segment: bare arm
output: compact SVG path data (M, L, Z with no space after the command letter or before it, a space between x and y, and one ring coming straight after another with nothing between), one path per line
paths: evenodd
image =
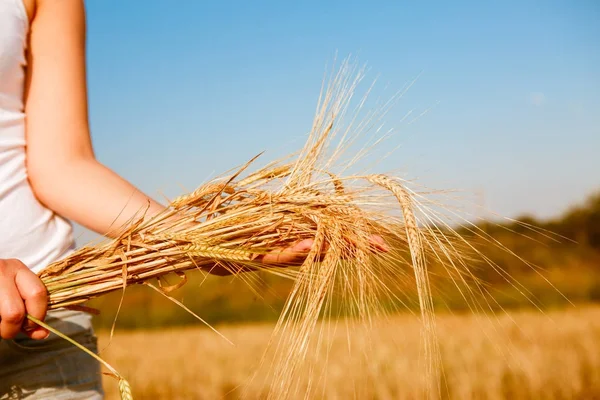
M89 132L85 61L85 12L82 0L37 0L35 16L32 20L28 61L28 76L25 101L27 142L27 167L31 185L38 199L46 206L59 214L101 234L115 236L109 232L123 226L133 215L149 207L147 216L162 210L162 206L141 192L128 182L96 160L93 150Z

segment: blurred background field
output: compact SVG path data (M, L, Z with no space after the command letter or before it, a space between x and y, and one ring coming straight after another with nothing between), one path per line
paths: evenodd
M556 311L545 314L520 311L496 318L476 317L472 315L440 315L439 322L443 365L445 376L442 382L445 399L600 399L600 307L577 307L568 311ZM142 331L118 332L107 349L101 353L126 376L133 386L135 399L238 399L242 388L247 388L249 397L259 399L265 389L260 380L248 382L267 344L272 328L270 324L242 324L233 326L217 326L236 346L232 346L205 328L170 328L159 331ZM369 351L368 369L347 357L345 331L341 330L328 341L331 346L329 367L318 385L324 399L421 399L422 380L417 365L419 358L419 323L411 316L396 316L376 335L376 341ZM117 387L113 378L107 377L104 384L109 398L118 399ZM297 377L300 384L306 384L309 374L301 373ZM101 347L109 342L105 331L100 336ZM362 338L354 332L353 339L360 342Z

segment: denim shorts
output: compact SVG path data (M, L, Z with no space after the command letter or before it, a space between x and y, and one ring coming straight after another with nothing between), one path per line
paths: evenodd
M33 340L21 334L12 340L0 340L0 400L25 399L29 400L42 399L70 400L87 399L104 399L100 364L87 354L63 339L53 334L43 340ZM59 309L48 313L45 322L97 354L97 340L92 327L90 315L82 312Z

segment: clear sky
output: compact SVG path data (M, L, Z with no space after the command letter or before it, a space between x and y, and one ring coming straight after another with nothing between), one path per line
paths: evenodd
M88 71L92 135L99 159L149 194L158 198L161 191L173 196L239 164L265 149L267 161L299 147L311 123L325 68L336 56L355 55L370 68L365 85L377 78L375 96L389 96L418 76L413 86L387 117L390 126L400 128L381 152L400 144L400 149L379 166L383 171L395 169L432 187L479 193L486 207L507 217L527 213L543 217L554 216L600 187L600 3L596 1L370 1L143 1L87 1L88 33ZM430 110L412 124L400 124L400 118L413 108L415 114Z

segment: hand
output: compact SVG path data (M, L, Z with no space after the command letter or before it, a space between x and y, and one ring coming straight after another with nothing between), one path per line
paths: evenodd
M292 246L281 251L274 251L259 258L260 261L265 264L290 265L301 265L305 260L313 245L314 241L313 239L306 239L296 243ZM383 238L377 235L372 235L370 238L370 244L373 249L379 252L387 252L388 249ZM326 245L324 251L325 253L327 250Z
M287 248L282 250L276 250L257 258L257 261L267 265L290 265L288 266L300 265L304 262L314 243L314 239L304 239ZM387 252L388 248L383 238L377 235L372 235L370 238L371 247L378 252ZM223 276L234 274L234 272L219 265L208 268L208 272L214 275ZM257 269L255 268L245 267L241 270L235 272L247 272Z
M45 318L47 307L47 290L40 279L20 261L12 259L0 259L0 339L13 339L21 330L32 339L43 339L47 337L49 332L25 318L29 314L41 320Z

